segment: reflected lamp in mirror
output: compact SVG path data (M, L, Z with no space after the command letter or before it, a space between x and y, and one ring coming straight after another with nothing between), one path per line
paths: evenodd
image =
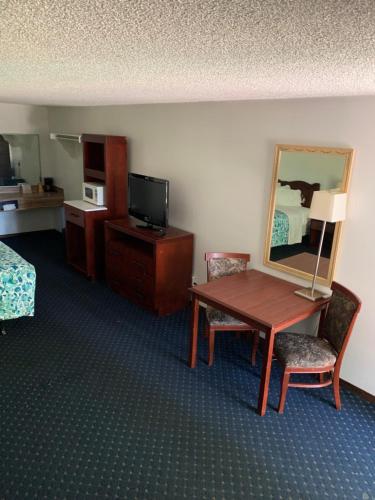
M312 301L316 301L324 296L324 294L315 289L316 280L318 271L321 252L327 223L335 223L345 220L346 214L346 207L347 197L346 193L341 193L325 191L316 191L313 195L309 215L310 219L318 220L323 222L317 256L314 274L311 288L305 288L294 292L296 294Z
M314 193L323 191L348 193L353 154L353 149L312 146L292 145L276 145L272 183L270 197L268 220L264 251L264 265L276 270L293 275L311 282L315 273L316 261L323 224L322 220L310 217L311 204ZM340 241L341 229L341 222L327 222L316 279L316 283L329 287L333 279L337 253Z

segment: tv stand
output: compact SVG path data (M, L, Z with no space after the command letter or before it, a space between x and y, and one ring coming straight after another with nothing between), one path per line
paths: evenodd
M161 227L155 226L151 224L136 224L136 227L141 229L145 229L159 232L160 233L165 233L165 229Z
M106 279L108 284L112 289L128 299L160 315L170 314L186 306L189 300L189 294L188 290L191 285L193 248L193 234L170 226L164 230L164 235L156 231L151 231L146 227L141 227L128 217L123 219L105 221L106 260Z

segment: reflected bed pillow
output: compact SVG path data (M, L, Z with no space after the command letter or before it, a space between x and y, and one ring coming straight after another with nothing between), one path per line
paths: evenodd
M282 187L277 187L276 192L276 205L293 206L301 206L301 190L290 189L289 186L280 186Z

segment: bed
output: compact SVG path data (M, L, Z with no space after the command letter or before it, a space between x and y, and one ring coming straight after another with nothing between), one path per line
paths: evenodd
M272 233L271 247L275 247L285 245L290 245L302 242L302 238L307 234L309 227L309 209L314 191L320 190L320 183L315 183L311 184L301 180L289 181L279 180L276 190L276 201Z
M35 293L36 275L34 266L25 260L13 250L0 241L0 321L12 319L24 316L34 316L34 301Z

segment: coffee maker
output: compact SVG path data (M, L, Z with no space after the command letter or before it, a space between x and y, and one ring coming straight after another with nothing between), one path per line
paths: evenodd
M45 177L44 179L44 183L43 188L45 192L50 192L54 191L54 181L52 177Z

